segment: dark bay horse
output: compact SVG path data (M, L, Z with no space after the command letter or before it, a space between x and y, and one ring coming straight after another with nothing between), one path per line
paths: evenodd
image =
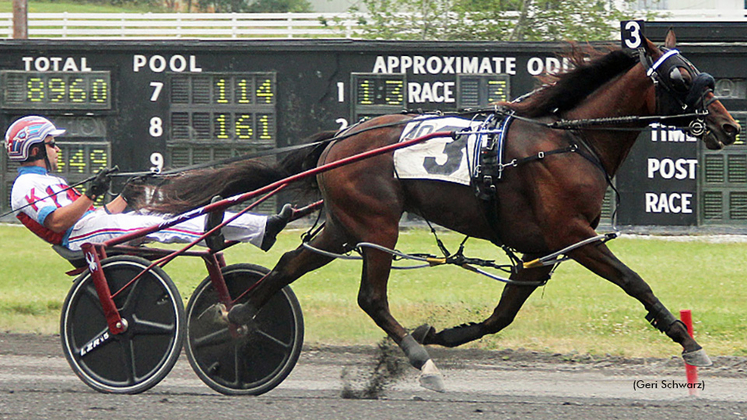
M586 145L575 152L559 153L506 169L496 187L496 224L491 223L472 187L430 180L401 180L395 177L392 152L319 174L314 180L323 198L326 223L322 231L312 239L311 246L334 253L346 252L346 244L369 242L393 249L397 243L400 219L404 211L416 213L429 221L476 238L502 242L529 261L595 236L609 179L616 174L642 129L656 121L683 126L699 119L690 133L699 137L709 149L719 149L734 142L741 128L712 93L713 77L699 72L675 50L675 37L670 33L662 50L646 39L638 54L616 50L591 57L579 50L570 58L575 66L520 102L499 104L516 115L506 138L505 161L524 158L576 144ZM387 284L393 256L378 249L365 248L358 304L402 348L412 365L422 371L421 384L432 389L443 389L441 377L423 345L456 346L499 331L510 324L525 301L550 274L552 266L519 269L512 274L492 315L483 321L437 331L427 325L410 334L390 313L387 297ZM318 134L315 140L327 140L322 147L296 152L272 167L247 162L222 169L183 176L163 188L165 200L158 210L179 212L204 203L215 194L228 196L257 188L309 168L397 142L405 125L414 115L383 115L353 127L345 140L335 140L333 132ZM611 281L645 306L648 321L682 346L685 362L697 366L710 364L709 357L639 275L618 260L603 242L578 247L567 255L599 276ZM335 259L301 247L284 255L269 275L252 292L247 304L234 306L227 318L238 325L246 325L268 299L282 287ZM564 130L547 126L557 121L598 119L608 117L654 117L618 119L608 125ZM176 190L181 203L168 202ZM675 119L658 118L687 114Z

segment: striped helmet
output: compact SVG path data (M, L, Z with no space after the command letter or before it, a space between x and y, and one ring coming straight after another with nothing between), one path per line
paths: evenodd
M45 118L40 116L27 116L17 120L7 129L5 137L5 145L10 161L23 162L29 160L29 150L33 144L44 142L47 136L58 136L64 134L66 130L56 128L52 122Z

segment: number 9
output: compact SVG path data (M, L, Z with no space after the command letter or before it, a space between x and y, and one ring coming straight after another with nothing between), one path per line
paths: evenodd
M641 47L643 42L643 21L637 20L627 21L621 22L622 30L621 35L623 46L632 49L636 49Z
M153 172L159 174L162 170L164 165L164 161L163 156L161 153L152 153L150 157L150 161L153 166L149 169Z

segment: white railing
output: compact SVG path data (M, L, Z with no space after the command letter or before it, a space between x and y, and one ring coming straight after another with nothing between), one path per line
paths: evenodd
M229 13L34 13L28 13L28 38L64 38L68 39L133 38L161 39L174 38L348 38L354 35L353 28L357 23L350 14L320 13L271 13L265 14ZM12 13L0 13L0 34L1 38L12 38L13 26Z
M230 13L28 13L28 38L102 39L122 38L133 39L211 38L356 38L358 22L355 15L347 13L270 13L264 14ZM698 10L657 10L658 21L732 21L747 22L745 10L702 9ZM13 13L0 13L0 38L11 38L13 31ZM640 13L632 12L634 16Z
M747 10L707 9L698 9L684 10L657 10L655 11L660 17L655 20L659 21L701 22L747 22Z

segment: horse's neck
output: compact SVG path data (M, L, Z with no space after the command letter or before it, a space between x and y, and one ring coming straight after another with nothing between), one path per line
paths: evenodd
M651 82L642 72L635 68L626 74L612 81L595 92L580 105L563 117L570 119L586 119L631 116L652 116L655 109L655 99ZM598 154L602 164L611 176L615 174L624 161L638 136L641 131L617 131L596 129L584 130L583 137ZM647 122L640 122L629 124L611 124L615 128L642 128L646 126Z

